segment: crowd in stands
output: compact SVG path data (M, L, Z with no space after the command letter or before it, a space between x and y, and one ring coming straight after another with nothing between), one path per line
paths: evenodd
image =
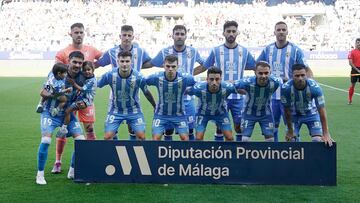
M184 11L181 15L173 17L142 17L134 10L142 8L155 9L146 5L134 8L121 1L108 1L104 0L90 1L79 1L13 1L2 5L0 12L0 26L2 30L0 34L0 51L56 51L70 43L69 30L69 25L75 22L80 22L84 23L86 30L85 42L94 46L104 51L118 44L120 28L123 24L131 24L135 30L135 41L148 50L149 54L154 54L163 47L172 44L171 34L174 24L184 24L189 30L187 43L197 48L208 48L219 44L223 42L222 25L227 20L236 20L239 24L240 33L237 40L241 44L247 47L262 47L274 40L273 30L275 22L283 19L289 26L289 39L306 50L339 51L347 51L353 46L355 38L360 37L360 1L344 0L337 0L333 5L326 5L318 1L300 1L295 4L282 3L275 6L266 6L266 1L254 1L250 4L220 3L205 3L193 4L190 8L183 3L170 3L166 5L155 7ZM309 10L316 10L317 13L305 13ZM301 15L294 13L293 10L302 11Z

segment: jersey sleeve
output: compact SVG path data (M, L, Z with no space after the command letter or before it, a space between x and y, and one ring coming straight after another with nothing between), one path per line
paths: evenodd
M143 62L143 64L149 61L151 61L151 58L147 51L143 49L142 64Z
M57 53L55 57L55 62L58 63L68 64L67 61L68 56L65 56L65 52L62 50L61 50L58 52Z
M153 66L160 67L163 65L164 61L164 57L163 50L161 50L151 61L151 63Z
M109 83L110 81L111 72L106 72L108 73L103 74L99 80L97 82L97 87L101 88L105 86L106 85L111 84Z
M205 61L203 65L206 69L208 69L212 66L214 65L215 61L215 49L211 49L213 50L210 52L210 54Z
M97 49L93 47L94 54L94 58L97 60L101 59L99 58L104 54L102 52Z
M187 86L194 86L196 83L195 79L192 75L188 74L187 74L186 78L187 76Z
M99 66L103 67L110 64L111 63L110 59L110 55L109 52L111 51L106 51L96 62Z
M245 70L254 70L255 68L256 63L254 58L252 54L248 51L246 62L245 66Z
M145 81L147 85L152 86L156 85L157 78L158 74L151 74L153 75L149 75L149 76L145 78Z
M305 56L303 52L300 48L298 48L296 54L296 63L306 65L304 66L308 66L306 61Z
M324 107L325 105L325 101L323 93L321 88L318 84L314 82L315 85L313 87L313 95L315 103L315 104L318 109Z
M281 103L282 103L284 107L290 107L291 105L291 100L289 88L289 83L286 83L281 86Z
M256 62L262 61L266 61L266 48L262 50L262 51L256 60Z
M229 94L233 94L237 93L237 91L234 85L231 83L226 82L225 84L224 82L224 84L226 88L227 96L231 95Z
M96 79L94 76L94 78L86 80L85 84L82 86L81 90L84 91L89 91L93 90L94 86L95 83L96 85Z
M203 59L198 51L199 50L195 50L195 52L196 62L203 66L204 64L204 59Z

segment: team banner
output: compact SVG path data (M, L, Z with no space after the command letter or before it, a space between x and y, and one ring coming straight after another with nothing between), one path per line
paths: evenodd
M336 185L336 142L333 147L328 147L321 143L304 142L294 143L240 142L216 142L208 141L204 142L194 141L111 141L99 140L95 141L75 140L75 182L114 182L137 183L180 183L213 184L238 184L311 185Z

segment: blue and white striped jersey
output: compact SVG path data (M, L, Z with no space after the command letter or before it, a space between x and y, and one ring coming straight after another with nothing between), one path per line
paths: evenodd
M222 70L223 74L223 81L234 81L239 80L243 78L244 70L251 70L255 68L255 61L253 57L249 51L244 47L238 44L235 48L229 49L223 44L212 49L209 56L204 63L204 67L207 68L214 65ZM228 99L240 99L242 95L236 94L231 94Z
M156 87L158 91L158 103L155 110L155 114L159 115L184 116L184 95L186 88L192 86L196 83L193 76L189 75L189 74L177 72L176 78L172 81L168 81L165 76L165 72L163 71L151 75L146 78L147 85Z
M93 104L93 102L95 95L97 85L97 81L94 75L93 77L87 78L86 79L84 82L84 84L81 89L79 94L77 100L81 100L84 101L87 106L89 106Z
M54 94L58 93L65 89L65 79L60 80L56 79L53 73L51 71L43 85L43 88L47 90L49 93ZM57 99L58 98L49 98L48 100L47 98L43 104L43 108L45 112L46 111L51 112L52 109L58 106L59 102ZM62 108L62 111L57 114L60 116L64 115L64 112Z
M170 46L166 48L164 48L151 60L151 64L155 66L160 67L163 65L165 57L172 54L177 56L178 58L178 72L187 73L191 75L193 74L193 70L196 62L200 64L201 65L203 65L204 61L204 60L200 55L198 51L198 50L193 47L189 46L185 46L184 50L179 52L178 51L174 49L174 46ZM184 100L191 100L191 97L186 95Z
M251 76L235 82L235 89L242 89L246 91L246 98L244 107L243 111L243 115L254 116L258 117L272 114L270 106L270 100L272 95L281 84L280 79L272 76L269 77L269 80L266 86L259 86L256 80L256 76Z
M210 116L225 114L223 113L227 113L227 107L226 98L232 93L236 93L236 91L234 85L230 83L222 81L220 86L219 91L215 93L211 93L208 89L208 83L204 81L198 83L187 90L188 95L194 95L198 97L199 99L197 110L197 113L204 116L212 115Z
M142 65L146 62L151 60L151 59L148 53L136 43L133 43L132 46L131 50L130 50L132 54L132 69L137 71L140 72ZM96 63L101 66L105 66L111 64L112 68L114 68L118 67L117 58L118 53L123 50L120 46L120 45L113 47L104 53L101 57Z
M281 86L281 101L284 107L291 107L293 115L299 115L304 116L316 114L318 112L317 109L325 106L325 101L323 93L321 88L316 81L311 79L307 79L306 86L303 90L299 90L294 87L294 81L290 80Z
M257 61L265 61L269 63L271 68L271 74L282 79L282 80L286 81L292 78L292 66L295 64L303 64L307 66L303 51L299 47L294 44L290 42L283 48L278 48L275 42L265 47L257 59ZM280 87L273 96L273 99L280 99Z
M196 62L200 64L201 65L203 65L204 61L197 50L193 47L189 46L185 46L184 50L179 52L175 50L173 46L169 46L169 47L163 49L151 60L151 64L155 66L160 67L163 65L165 57L172 54L177 56L178 58L178 72L187 73L192 75L193 74L193 70Z
M132 72L127 78L124 78L119 75L118 68L116 68L104 74L98 81L97 87L101 88L107 85L111 86L112 98L110 99L108 111L117 114L134 114L141 113L141 110L139 98L139 89L140 87L144 93L147 89L145 79L140 73L133 69Z

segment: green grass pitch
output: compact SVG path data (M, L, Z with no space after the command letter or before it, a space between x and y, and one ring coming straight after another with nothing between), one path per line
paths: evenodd
M306 186L280 186L204 185L170 184L166 186L159 184L78 184L66 179L66 174L70 160L70 156L73 146L73 140L69 138L65 150L63 165L64 173L55 176L50 173L55 157L55 139L53 139L49 151L48 161L45 170L45 176L48 183L46 186L35 185L35 178L37 165L36 156L40 138L40 115L34 112L39 98L39 91L44 78L0 78L0 202L139 202L253 202L358 202L360 183L360 133L358 121L360 113L360 95L354 95L353 105L347 105L347 93L323 86L326 102L330 133L337 142L337 177L338 185L334 187ZM97 121L95 127L98 139L103 139L103 125L106 113L109 89L98 89L95 102L96 106L96 115ZM317 78L318 82L342 89L347 90L349 83L349 78ZM152 109L148 102L142 97L143 108L147 125L147 139L151 138ZM120 131L121 139L127 139L126 127L122 126ZM253 137L257 140L263 140L257 127ZM303 130L301 134L309 142L308 130ZM213 126L207 132L207 139L212 139ZM283 140L283 129L281 129L281 140ZM360 92L360 84L355 91Z

